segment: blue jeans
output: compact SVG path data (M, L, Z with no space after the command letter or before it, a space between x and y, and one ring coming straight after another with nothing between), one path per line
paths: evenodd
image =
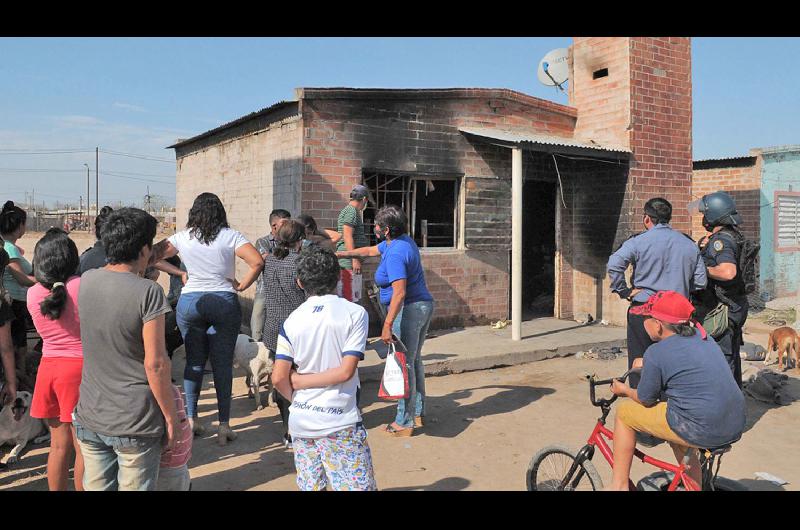
M228 423L230 415L233 371L232 367L235 345L241 322L241 309L237 294L229 292L186 292L182 293L177 306L177 323L184 340L186 356L186 365L184 373L184 385L188 417L197 418L197 404L202 384L204 368L210 357L218 406L218 418L220 423Z
M115 437L102 435L86 428L76 421L73 422L85 466L83 485L86 491L156 491L162 448L161 437Z
M414 417L424 416L425 387L424 376L424 369L421 357L421 351L432 317L434 306L433 301L421 301L404 305L394 322L392 330L395 335L399 337L406 349L406 360L409 382L409 397L398 401L397 413L395 422L402 427L411 427L414 423Z

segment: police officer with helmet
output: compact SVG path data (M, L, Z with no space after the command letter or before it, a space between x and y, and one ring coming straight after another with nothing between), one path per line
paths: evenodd
M706 289L706 268L697 246L691 238L671 227L672 206L665 198L652 198L644 205L643 222L646 231L631 237L609 258L607 269L612 291L631 302L631 307L642 305L655 293L662 290L675 291L689 298L694 291ZM627 325L628 368L632 368L634 360L643 357L645 350L653 343L644 327L645 317L632 314L628 310ZM633 265L632 286L628 286L624 273L629 265ZM639 374L630 374L630 386L635 389L639 381Z
M715 339L722 350L730 366L737 384L742 387L740 348L742 341L742 329L747 317L749 305L745 285L739 265L745 239L739 229L743 220L737 211L734 199L722 190L706 195L688 205L691 214L703 213L703 226L710 234L698 242L707 269L708 287L694 299L694 303L698 310L698 318L704 321L704 326Z

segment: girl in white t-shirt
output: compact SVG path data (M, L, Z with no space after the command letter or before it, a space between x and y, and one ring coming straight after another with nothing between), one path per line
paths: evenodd
M237 436L229 427L233 353L241 322L241 310L237 293L247 289L258 277L264 265L262 257L252 244L239 232L230 228L222 202L213 193L202 193L195 200L188 216L187 229L175 234L159 244L156 250L163 259L179 254L188 272L188 280L182 290L176 309L177 322L185 343L186 361L184 384L188 413L194 434L202 434L205 430L198 420L197 405L206 362L210 359L213 372L219 417L218 442L222 446ZM242 259L250 268L241 283L235 279L235 257ZM169 273L171 267L162 260L156 267Z

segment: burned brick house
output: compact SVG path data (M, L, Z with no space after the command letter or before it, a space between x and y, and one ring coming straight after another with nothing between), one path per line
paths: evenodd
M421 249L428 285L437 302L433 328L473 325L510 317L515 325L525 318L548 315L568 319L580 313L624 325L626 305L610 294L604 267L610 253L630 235L641 230L643 203L652 196L664 196L674 204L673 226L688 232L692 167L690 42L688 38L574 38L568 106L505 89L466 88L416 89L300 88L293 101L281 102L175 145L177 164L177 218L181 226L195 196L204 191L216 192L226 205L230 223L252 240L268 232L268 211L280 207L313 215L320 226L333 227L353 185L363 182L371 191L371 204L364 213L367 235L372 237L371 221L377 208L389 203L404 207L410 221L410 233Z

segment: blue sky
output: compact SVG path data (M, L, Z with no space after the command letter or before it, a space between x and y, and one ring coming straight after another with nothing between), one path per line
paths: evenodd
M508 88L566 104L567 96L538 83L535 70L541 57L550 49L569 46L572 38L278 38L0 38L0 179L2 195L23 203L26 191L36 190L37 202L74 201L86 192L85 162L92 167L92 194L94 198L94 148L174 161L173 151L163 149L177 138L190 137L281 100L291 99L296 86L335 86L406 88L455 87L489 87ZM796 121L800 113L799 72L790 66L800 54L800 38L694 38L692 42L694 159L743 155L752 147L800 143ZM100 153L101 202L141 202L149 184L151 193L174 201L174 163ZM13 155L11 149L64 149L91 148L92 152Z

